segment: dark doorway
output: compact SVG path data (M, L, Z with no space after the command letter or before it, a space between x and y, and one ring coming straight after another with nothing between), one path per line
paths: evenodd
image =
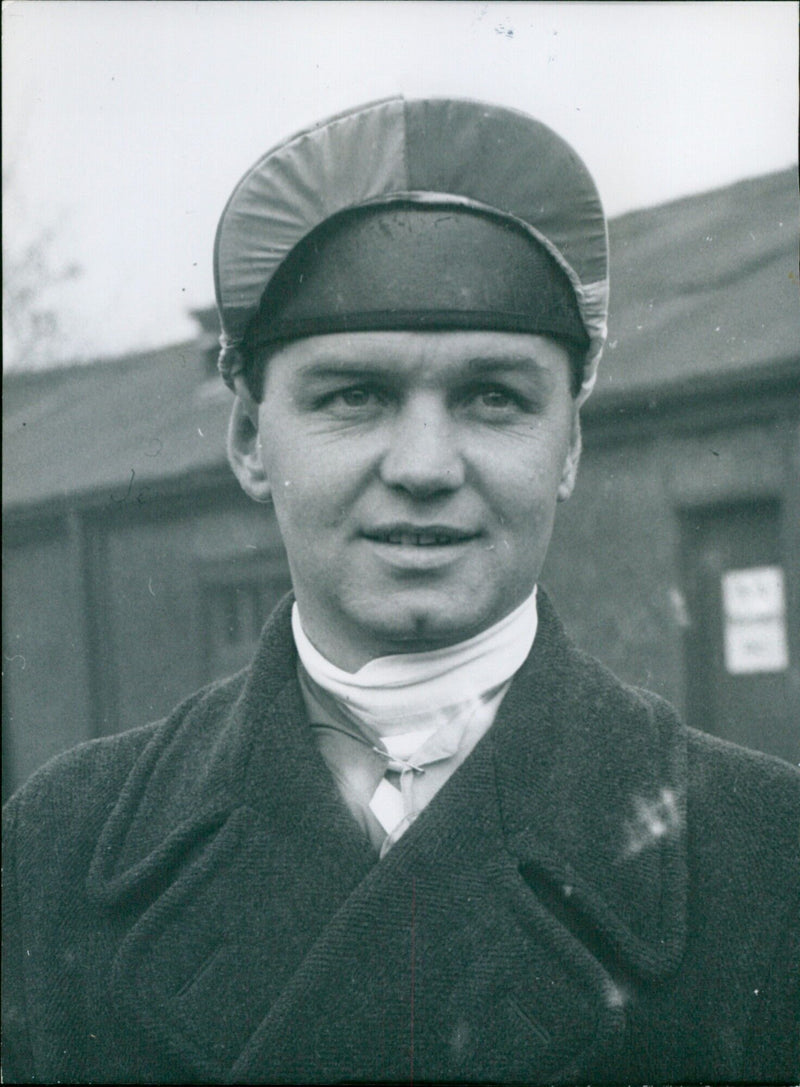
M787 637L785 572L782 564L780 510L778 501L761 501L691 510L682 515L683 569L689 619L686 636L687 718L692 726L731 741L796 762L800 747L797 722L791 722L788 682L789 651Z

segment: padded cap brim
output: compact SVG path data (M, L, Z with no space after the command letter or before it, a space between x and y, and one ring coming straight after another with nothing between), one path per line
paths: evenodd
M433 207L437 202L455 202L509 217L543 244L564 270L572 284L590 346L581 397L590 392L605 337L608 301L606 224L599 196L585 165L566 142L545 125L520 112L473 101L445 99L407 100L398 97L359 107L301 132L267 153L239 182L222 214L215 245L215 283L223 333L222 371L228 381L246 330L272 277L298 242L321 223L345 209L399 201L416 201Z

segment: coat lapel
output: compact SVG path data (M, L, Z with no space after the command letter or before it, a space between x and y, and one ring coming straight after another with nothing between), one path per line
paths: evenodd
M224 687L189 710L167 748L155 744L134 773L98 848L91 880L96 895L131 923L114 965L113 990L131 1013L203 1078L234 1081L308 1082L341 1079L549 1079L578 1077L582 1068L597 1069L621 1038L625 1000L623 978L670 969L680 945L681 870L678 826L640 845L647 812L658 811L664 789L679 799L681 783L655 758L663 747L649 703L641 703L571 649L544 598L534 652L510 690L493 729L380 864L341 802L310 737L294 675L287 607L271 623L249 679L227 709ZM186 766L198 768L197 787L185 793ZM586 930L602 934L600 948L584 937Z
M127 929L112 967L112 989L121 1006L202 1078L223 1081L245 1043L276 1000L336 910L376 863L375 855L345 807L310 735L294 669L288 604L270 622L256 661L240 691L226 684L177 712L181 719L154 740L134 770L97 846L88 889Z
M354 1078L363 1081L548 1081L578 1066L577 1059L611 1044L621 1025L620 1010L607 1001L607 976L599 963L566 935L523 878L503 842L491 745L482 743L381 863L375 866L339 909L232 1069L232 1082L335 1082Z
M545 594L540 595L540 634L518 682L514 682L493 730L506 844L528 876L557 909L596 929L622 971L642 976L657 976L672 971L681 959L685 939L686 847L685 827L686 735L672 707L656 696L623 685L601 665L571 646Z

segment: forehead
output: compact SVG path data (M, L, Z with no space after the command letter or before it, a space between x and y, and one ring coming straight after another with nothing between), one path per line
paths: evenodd
M286 378L308 378L315 374L373 370L403 378L460 376L464 373L492 368L569 375L569 355L564 347L549 337L534 334L482 331L371 331L318 335L295 340L271 352L266 362L267 385L271 372Z

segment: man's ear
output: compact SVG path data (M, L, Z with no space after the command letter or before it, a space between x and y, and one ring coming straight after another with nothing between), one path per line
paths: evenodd
M228 460L234 473L245 493L258 502L268 502L271 497L271 486L262 461L260 442L258 431L258 405L253 399L244 382L236 379L236 396L228 428L227 445Z
M579 408L573 405L573 414L569 448L567 453L557 494L558 501L566 501L571 495L575 485L582 448L582 443Z

